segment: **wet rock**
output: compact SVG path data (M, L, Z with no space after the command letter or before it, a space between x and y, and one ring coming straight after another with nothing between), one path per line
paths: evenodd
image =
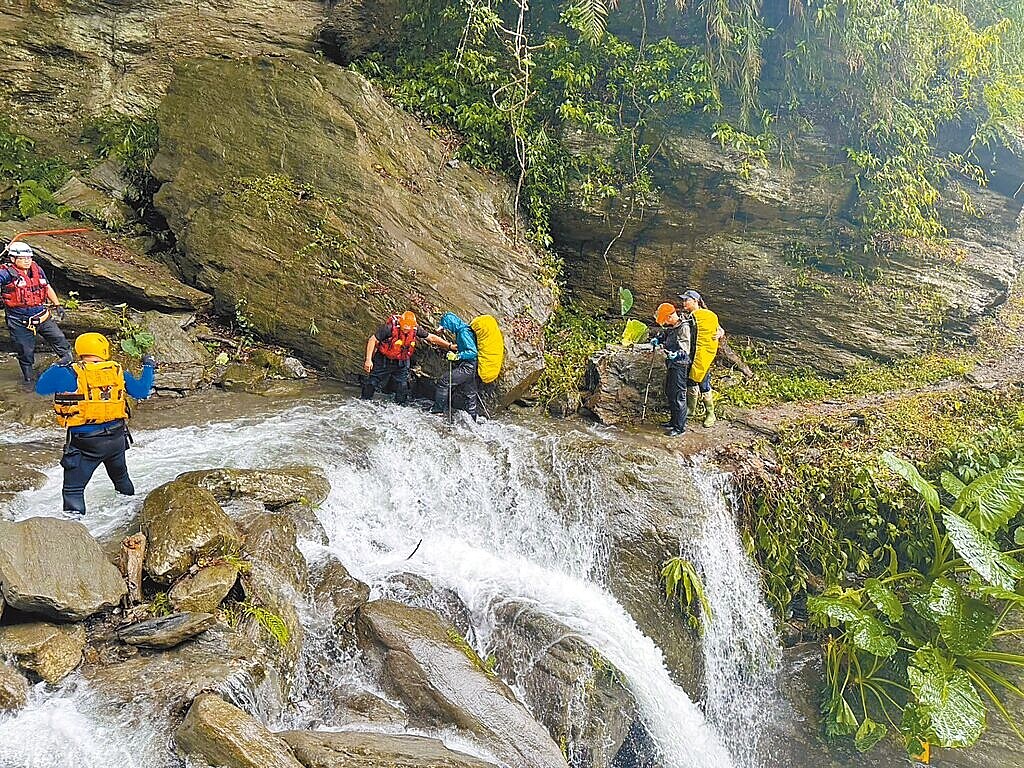
M301 464L270 469L246 469L224 468L202 470L184 473L178 476L177 480L190 483L210 491L218 501L244 497L258 500L271 510L296 502L314 506L325 500L330 490L330 485L321 469Z
M353 732L325 732L289 731L279 734L288 744L299 761L307 768L416 768L495 768L494 764L466 754L450 750L439 740L419 736Z
M186 311L206 307L210 302L210 296L183 283L164 265L103 234L97 232L73 235L32 237L31 243L38 259L51 276L86 291L92 296L106 297L138 308L176 311ZM0 237L8 239L18 232L29 230L67 229L67 223L51 216L37 216L25 222L0 222Z
M420 575L409 573L399 573L389 576L382 588L384 597L415 607L433 611L452 624L463 638L470 642L474 641L474 632L471 613L456 591L446 587L438 588L428 579Z
M205 613L213 613L235 584L238 576L238 567L230 563L222 562L206 566L179 579L168 592L168 598L177 611Z
M176 480L158 487L147 496L141 514L142 528L149 543L145 558L145 571L156 581L167 584L183 576L202 557L211 558L238 553L242 544L242 537L232 521L223 511L211 493L191 483Z
M28 691L28 682L24 676L7 664L0 662L0 712L5 711L17 710L23 707L27 701Z
M12 608L57 619L80 620L117 605L128 590L119 572L105 557L99 545L81 523L51 518L34 517L15 523L0 521L0 589L7 604Z
M648 344L626 347L612 345L592 356L588 364L586 387L590 393L582 404L602 423L612 425L640 422L646 400L646 414L665 409L664 381L666 371L664 354L656 353Z
M539 721L546 726L555 741L561 745L570 765L579 768L609 765L626 739L637 714L637 705L616 668L596 650L555 619L532 605L515 601L506 601L494 606L495 628L491 635L489 649L497 660L495 671L523 694L526 702Z
M540 330L550 313L554 296L536 278L541 256L506 233L501 222L511 220L510 189L464 164L451 169L447 149L412 117L396 109L361 75L298 54L285 58L260 57L242 62L198 58L179 65L158 113L161 142L151 170L163 184L153 201L176 235L178 266L194 284L214 293L216 311L232 315L240 304L260 336L300 352L304 359L351 380L361 368L367 333L394 307L411 307L429 326L449 307L467 317L488 312L506 329L506 364L498 386L504 396L519 396L543 371ZM343 279L331 280L317 270L296 270L282 281L278 254L298 252L313 242L342 243L332 256ZM190 107L200 101L218 103L218 109L198 112ZM437 353L424 350L422 362L441 364Z
M350 575L344 565L338 560L332 558L319 569L314 576L313 599L318 606L330 606L332 612L332 623L338 627L348 622L359 608L367 602L370 592L369 586Z
M329 537L314 508L310 503L294 502L280 507L275 507L276 511L289 517L294 521L299 538L325 545L329 543Z
M201 344L195 343L185 330L195 319L195 314L166 314L150 311L143 316L142 323L154 336L155 342L152 353L160 365L154 384L157 390L173 390L179 392L193 391L204 385L208 379L209 355Z
M307 378L308 374L305 368L299 360L293 357L285 357L282 363L283 373L290 378L297 379L303 379Z
M262 392L267 378L267 371L262 368L244 363L236 362L229 365L222 374L220 384L228 392L242 392L258 394Z
M135 623L119 630L118 635L122 641L128 644L147 648L162 649L172 648L205 631L216 623L216 616L209 613L178 613L167 616L154 618Z
M476 734L500 760L521 768L565 768L566 762L558 747L548 734L516 699L511 690L487 669L478 656L452 626L433 613L388 601L372 601L358 612L358 633L363 651L382 660L385 682L407 706L412 724L430 727L451 724Z
M267 512L257 517L245 525L244 551L250 559L262 567L273 571L276 577L298 593L304 592L308 583L308 567L305 559L296 546L297 534L295 522L286 514Z
M84 665L82 675L116 703L139 703L151 712L165 712L175 715L182 714L194 697L207 690L231 690L241 697L255 697L257 690L267 676L265 661L258 649L248 638L221 625L216 625L188 642L158 653L138 653L125 657L109 659L104 663ZM135 652L134 647L117 644L117 648ZM144 687L139 685L140 680L146 680Z
M76 669L81 662L86 640L85 628L79 624L61 625L40 622L0 627L0 656L12 657L19 668L36 675L47 683L55 684Z
M302 768L285 741L265 728L258 720L213 694L205 693L195 699L184 721L175 733L175 743L184 754L205 760L208 764L228 768Z
M376 695L361 691L338 696L338 704L343 708L339 725L366 724L373 724L379 726L396 726L403 729L408 727L408 718L404 711Z
M100 222L107 229L121 229L133 216L132 211L121 201L73 176L54 192L54 199L71 212L82 214L90 219Z

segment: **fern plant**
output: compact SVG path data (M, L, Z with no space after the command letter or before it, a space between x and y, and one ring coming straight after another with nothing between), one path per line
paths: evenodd
M665 597L670 600L674 598L683 612L692 628L701 630L713 617L712 611L706 597L702 579L691 562L680 557L675 557L665 562L661 574L665 589Z

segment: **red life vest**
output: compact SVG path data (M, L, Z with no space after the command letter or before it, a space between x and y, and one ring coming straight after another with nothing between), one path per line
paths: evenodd
M14 278L2 287L3 304L5 308L30 308L45 305L49 283L35 264L26 272L11 264L5 268Z
M392 315L387 324L391 330L391 335L389 339L378 343L378 350L388 359L404 362L410 360L415 350L416 342L416 328L408 330L402 330L400 326L400 319L399 315Z

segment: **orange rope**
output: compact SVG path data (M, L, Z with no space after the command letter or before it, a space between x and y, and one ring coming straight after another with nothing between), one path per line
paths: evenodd
M18 233L11 239L11 243L18 241L19 239L27 236L44 235L51 235L68 234L89 232L93 230L89 228L76 228L72 229L49 230L41 231L33 231Z

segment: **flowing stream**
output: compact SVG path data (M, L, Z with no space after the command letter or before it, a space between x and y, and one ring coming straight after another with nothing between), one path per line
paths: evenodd
M615 434L598 428L544 421L498 421L449 424L416 410L339 398L321 399L271 415L138 432L128 461L139 497L117 497L100 472L88 491L89 527L96 536L114 530L135 514L144 494L183 471L216 466L267 467L308 462L325 468L333 488L317 513L329 536L328 550L379 594L392 574L411 571L457 593L471 612L475 641L482 649L493 623L492 605L511 598L533 605L565 624L617 667L638 704L642 719L666 768L754 767L755 745L771 709L778 647L753 569L745 557L718 478L709 469L688 466L668 452L625 444ZM608 588L607 579L614 529L638 510L665 504L665 496L651 494L651 482L671 491L679 479L679 513L698 517L700 533L683 548L702 571L714 618L703 642L707 697L699 706L672 680L660 649L644 634ZM0 716L0 766L59 766L147 768L168 764L168 734L140 715L106 708L102 695L75 675L53 692L37 686L29 706L16 716ZM60 469L54 465L42 490L17 496L6 508L8 518L53 514L60 506ZM328 554L321 544L299 543L309 560Z

